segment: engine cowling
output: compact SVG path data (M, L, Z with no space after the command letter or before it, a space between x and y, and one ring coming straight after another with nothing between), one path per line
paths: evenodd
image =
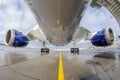
M20 32L16 30L12 29L11 29L7 31L5 41L8 46L21 47L27 46L27 45L29 41L27 37Z
M114 38L114 34L112 29L110 28L104 28L103 30L99 31L92 37L91 42L94 46L108 46L113 44Z

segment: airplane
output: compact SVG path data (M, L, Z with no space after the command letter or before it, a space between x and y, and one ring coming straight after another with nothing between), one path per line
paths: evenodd
M83 27L79 27L80 22L88 6L91 4L92 0L24 0L27 4L33 13L38 23L38 25L37 25L27 34L26 35L14 29L9 29L6 33L5 41L6 45L16 47L23 47L28 45L29 41L37 39L41 42L43 43L43 48L41 48L41 53L44 53L49 54L49 48L46 47L47 42L48 43L57 46L63 46L67 45L72 42L74 42L76 43L82 39L86 39L85 40L89 39L94 46L101 46L103 47L108 46L113 44L114 40L114 33L112 29L113 28L108 27L98 31L94 33L92 33L88 30ZM79 54L79 49L80 48L74 47L70 49L70 52L74 54Z

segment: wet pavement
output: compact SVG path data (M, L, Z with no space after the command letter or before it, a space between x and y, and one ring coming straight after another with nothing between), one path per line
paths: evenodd
M68 51L51 51L49 55L47 55L41 56L40 50L38 49L33 49L17 48L3 47L5 46L1 47L0 48L0 80L58 80L58 73L59 61L60 53L62 53L63 66L64 72L64 80L120 80L120 51L118 47L114 48L106 48L88 49L80 49L80 55L73 55Z

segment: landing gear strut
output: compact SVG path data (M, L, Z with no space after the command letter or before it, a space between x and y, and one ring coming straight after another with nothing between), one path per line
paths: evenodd
M76 42L77 41L73 40L72 44L74 47L70 49L71 54L79 54L79 48L76 47Z
M70 52L71 50L71 54L79 54L79 48L71 48Z

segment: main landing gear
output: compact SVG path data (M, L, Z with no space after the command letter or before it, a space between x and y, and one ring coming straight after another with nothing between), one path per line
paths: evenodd
M44 41L43 43L43 47L45 48L41 48L41 55L45 55L49 54L50 51L48 47L47 49L45 46L46 45L46 41Z
M41 48L41 55L45 55L49 54L49 48Z
M71 54L79 54L79 48L71 48L70 50Z
M70 49L71 54L75 54L76 55L77 54L78 56L79 52L79 48L76 47L76 42L77 41L73 40L72 44L74 47Z

